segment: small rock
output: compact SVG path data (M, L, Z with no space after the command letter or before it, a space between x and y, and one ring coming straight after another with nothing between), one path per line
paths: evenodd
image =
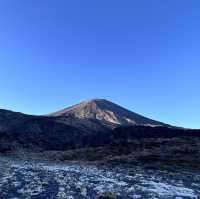
M87 188L83 187L79 190L81 191L81 195L85 197L87 196Z
M107 192L103 193L96 198L98 199L117 199L117 195L114 193L110 192Z

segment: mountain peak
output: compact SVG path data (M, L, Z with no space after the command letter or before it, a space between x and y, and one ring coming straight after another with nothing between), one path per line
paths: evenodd
M108 101L108 100L100 98L94 98L87 101L92 102L105 101L103 102L107 101Z
M112 103L112 102L106 99L96 98L92 98L94 99L90 99L82 102L80 103Z
M50 116L68 117L72 116L73 118L84 119L95 120L102 123L103 124L114 127L122 125L138 125L157 126L166 125L164 124L142 116L138 114L128 110L108 100L104 99L93 99L85 101L70 107L54 113Z

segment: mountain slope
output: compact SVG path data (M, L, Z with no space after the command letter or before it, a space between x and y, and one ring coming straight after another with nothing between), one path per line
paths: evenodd
M0 109L0 152L15 151L20 151L24 149L32 151L51 150L63 150L76 148L80 148L90 146L97 146L106 143L107 136L102 136L107 133L106 131L107 129L102 128L102 124L96 124L91 122L90 127L89 125L85 127L80 124L83 124L85 120L80 120L80 121L76 118L71 118L73 125L70 125L70 122L62 122L62 118L56 117L40 116L28 115L18 112L9 111L9 110ZM101 129L102 133L100 134L97 132ZM101 137L97 138L98 134Z
M10 111L8 110L0 109L0 132L2 132L7 131L16 127L28 120L28 119L33 116L30 116L22 113Z
M130 111L116 104L104 99L93 99L95 100L86 101L73 106L54 113L50 114L50 116L53 116L65 118L69 118L71 117L81 119L87 119L100 122L102 125L110 128L114 128L120 126L135 125L156 126L169 126L169 125L153 120Z
M82 130L83 129L78 128L58 122L54 118L37 116L32 116L27 119L14 127L9 129L5 131L0 131L0 152L15 151L20 151L24 149L30 151L56 150L64 150L76 148L82 148L90 146L97 146L102 145L106 143L107 136L101 136L107 132L98 133L91 131L90 132ZM100 138L96 138L99 134Z

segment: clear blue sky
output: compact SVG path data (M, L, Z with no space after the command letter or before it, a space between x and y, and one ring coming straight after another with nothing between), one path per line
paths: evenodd
M28 0L0 0L0 107L32 114L44 114L55 111L86 99L95 98L106 98L141 114L161 121L180 126L195 128L200 128L200 4L200 0L127 0L123 1L113 0Z

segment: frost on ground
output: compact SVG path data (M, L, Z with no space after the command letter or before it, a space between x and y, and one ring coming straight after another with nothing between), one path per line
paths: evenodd
M170 199L174 198L181 199L195 199L200 193L200 172L188 171L173 171L173 172L149 170L144 170L140 168L122 169L124 168L112 169L99 169L94 166L88 166L76 163L62 164L56 164L45 162L23 161L7 159L8 158L0 158L0 198L11 199L73 199L96 198L101 192L112 192L116 194L119 199L140 198L155 198Z

